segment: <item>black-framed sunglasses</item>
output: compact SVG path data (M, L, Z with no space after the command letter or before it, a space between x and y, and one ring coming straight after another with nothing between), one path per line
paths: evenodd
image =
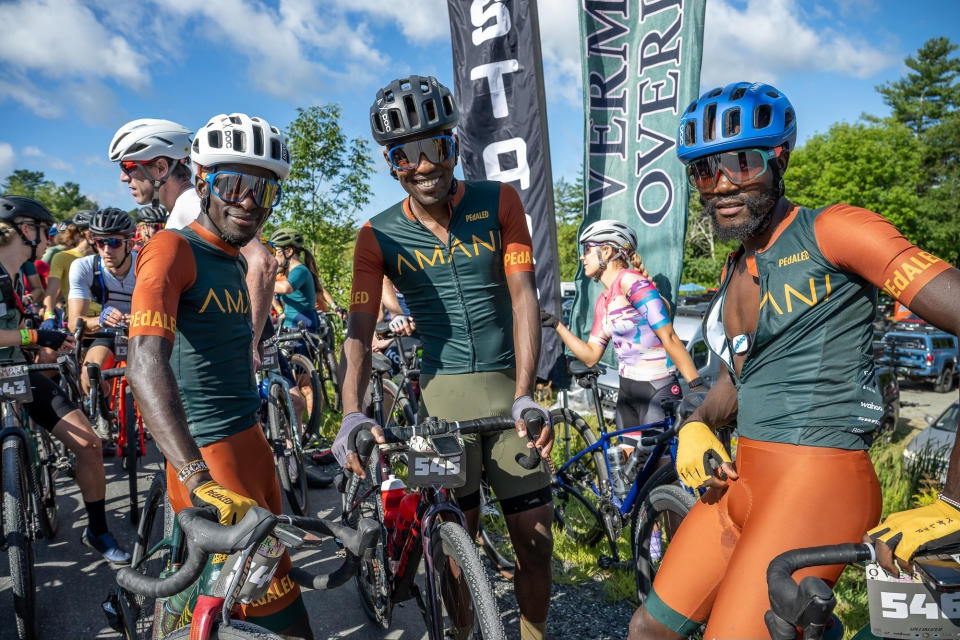
M715 188L721 171L733 185L740 185L760 177L768 170L769 160L776 158L777 154L775 150L754 148L722 152L691 161L686 168L691 185L700 190L707 190Z
M39 234L45 237L50 237L50 232L51 226L47 224L28 221L23 221L18 223L19 224L29 226L39 231Z
M95 238L94 241L95 245L99 248L104 248L115 249L121 246L125 241L124 239L114 238Z
M400 171L407 171L416 168L419 164L421 154L425 156L429 162L436 164L449 159L454 156L456 149L456 142L452 135L440 134L432 137L399 144L389 147L387 153L387 159L393 168Z

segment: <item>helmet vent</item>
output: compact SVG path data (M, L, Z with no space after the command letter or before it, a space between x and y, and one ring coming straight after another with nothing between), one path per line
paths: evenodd
M698 103L696 100L692 102L688 108L685 113L691 113L695 111L697 107Z
M128 154L132 154L140 151L147 148L147 144L139 143L138 144L132 145L127 151Z
M393 102L395 98L395 95L393 91L386 91L384 94L384 101L387 102Z
M442 105L445 117L454 113L455 109L452 98L449 96L442 96Z
M395 109L391 109L389 112L389 117L392 129L394 130L398 129L402 127L399 110Z
M762 129L770 125L772 121L772 109L770 105L765 104L761 104L756 109L754 113L754 128L758 129Z
M410 89L411 87L410 82L408 78L407 78L400 80L400 89L405 91Z
M242 124L242 122L240 118L236 116L229 116L229 119L231 123L238 125Z
M777 91L769 90L765 92L767 96L776 99L780 97L780 95Z
M784 117L784 130L789 129L793 124L795 119L793 109L786 109Z
M423 102L425 110L427 122L435 122L438 118L437 112L436 105L434 100L427 100Z
M693 120L689 120L685 123L684 132L684 146L691 146L696 144L696 124Z
M273 159L281 159L282 153L280 141L274 138L270 140L270 157Z
M717 107L716 102L707 106L704 113L702 132L703 140L706 142L711 141L715 139L716 122L716 113Z
M738 87L731 93L730 100L733 101L742 99L746 93L747 89L746 87Z
M253 150L254 154L260 156L264 155L263 134L262 127L258 125L254 125L252 128L253 132Z
M721 95L722 91L723 91L722 88L715 88L715 89L711 91L707 97L708 98L713 98Z
M430 87L429 83L426 78L421 78L420 83L420 89L422 93L426 94L430 92Z
M416 104L412 96L406 93L403 97L403 102L406 114L408 115L410 127L414 128L420 125L420 119L417 111Z
M208 132L208 145L212 148L222 148L222 136L220 130L212 130Z
M741 109L737 106L736 108L726 110L723 115L723 137L731 137L739 134L741 130Z
M239 152L245 152L247 147L244 132L240 131L234 131L232 137L232 144L234 149Z

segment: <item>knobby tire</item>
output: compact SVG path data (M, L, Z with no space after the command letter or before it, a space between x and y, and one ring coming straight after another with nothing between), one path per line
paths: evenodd
M328 408L325 401L325 395L321 390L322 383L318 373L309 359L301 354L293 354L289 360L295 383L306 401L306 407L307 415L302 417L303 430L301 434L301 440L302 446L308 446L315 437L319 435L324 413Z
M697 499L684 488L673 484L667 484L653 487L637 510L632 529L632 549L635 566L635 571L638 600L643 603L651 588L660 562L679 523L695 505ZM651 539L656 530L660 547L651 555Z
M3 524L9 560L10 578L13 596L16 633L19 640L32 640L38 636L36 627L35 600L34 562L29 505L30 494L26 453L23 448L23 442L18 436L13 435L3 440L2 448L3 507L2 512Z
M35 468L34 488L39 527L42 536L51 541L56 535L59 523L58 508L56 500L56 470L53 459L57 456L55 444L51 435L44 429L38 427L35 435L37 447L36 455L39 463Z
M287 403L287 392L283 385L275 383L270 386L268 402L268 417L275 462L281 487L285 493L291 509L295 515L307 515L309 508L309 499L307 479L302 453L299 447L299 435L295 430Z

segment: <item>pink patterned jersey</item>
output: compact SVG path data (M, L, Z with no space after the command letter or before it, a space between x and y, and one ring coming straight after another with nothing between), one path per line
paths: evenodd
M619 376L638 381L648 381L664 378L676 369L654 331L670 323L665 306L654 284L635 271L623 269L608 289L599 296L595 304L594 321L589 341L605 347L612 338L618 362Z

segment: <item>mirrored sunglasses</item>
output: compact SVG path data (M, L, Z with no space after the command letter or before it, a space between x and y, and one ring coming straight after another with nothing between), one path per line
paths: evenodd
M94 242L98 248L106 248L115 249L121 246L125 241L125 240L117 238L95 238Z
M414 169L419 165L421 154L429 161L434 164L450 159L455 153L456 144L452 135L440 134L433 137L400 144L388 148L387 155L388 160L393 168L402 171Z
M275 207L280 201L282 190L280 183L272 179L231 171L217 171L207 175L205 179L214 194L225 202L233 204L240 203L249 195L254 201L258 207L267 208Z
M142 166L146 166L154 161L150 160L144 162L140 161L128 160L130 161L122 161L119 163L121 169L127 176L140 178L141 177L148 177L145 171L142 172L138 171Z
M687 165L687 174L691 184L699 190L708 190L715 187L719 178L719 172L723 173L731 183L738 185L759 178L767 171L768 161L776 157L776 152L772 149L744 149L724 152L700 158L691 162Z

